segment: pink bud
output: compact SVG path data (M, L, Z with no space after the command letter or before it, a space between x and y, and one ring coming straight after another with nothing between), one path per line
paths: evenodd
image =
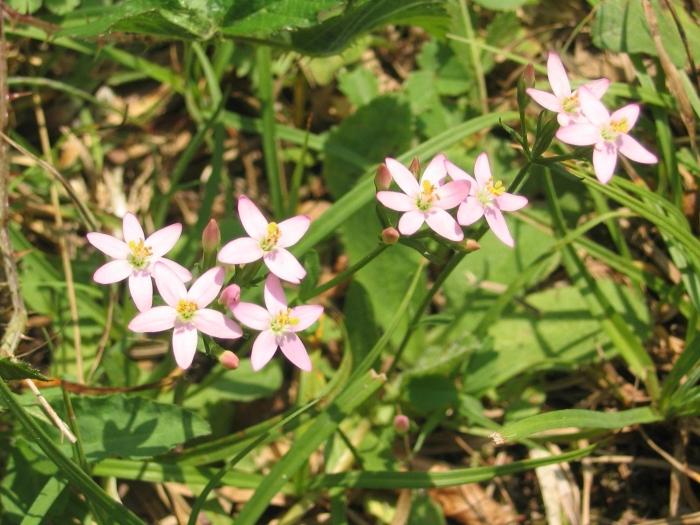
M532 64L528 64L525 68L522 76L523 80L526 87L533 87L535 84L535 72L534 68Z
M466 239L463 244L464 248L465 251L470 252L478 251L481 247L479 242L473 239Z
M400 434L404 434L407 433L410 427L410 421L407 415L399 414L395 416L393 423L395 431Z
M237 284L231 284L225 288L221 293L219 298L219 302L227 307L232 310L240 301L241 289Z
M217 222L215 219L211 219L203 230L202 239L202 245L204 253L211 253L218 249L221 239L221 233Z
M400 237L400 233L395 228L391 227L386 227L381 233L382 240L385 244L392 245L397 243Z
M417 177L420 171L420 162L418 158L414 157L411 162L409 166L409 170Z
M388 190L391 184L392 178L390 173L388 169L384 163L381 163L377 170L377 173L375 177L375 186L378 191Z
M238 368L240 361L238 357L231 351L226 350L219 357L219 361L223 367L232 370L234 370Z

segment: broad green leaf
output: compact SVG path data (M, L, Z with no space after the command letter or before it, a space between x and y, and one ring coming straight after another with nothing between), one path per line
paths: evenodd
M6 380L26 379L26 378L42 380L46 381L48 378L26 363L21 361L16 361L6 358L2 358L0 361L0 377Z
M359 107L367 104L379 94L379 87L376 75L366 68L361 66L349 72L341 73L338 77L338 87L354 106Z
M514 10L524 5L537 3L537 0L473 0L477 3L488 9L495 10Z
M71 12L77 8L81 4L81 0L44 0L44 4L47 9L53 13L57 15L64 15Z
M8 0L8 5L17 11L22 14L29 14L33 13L39 9L42 4L42 0Z
M404 402L422 415L431 415L436 412L443 411L449 407L456 405L458 400L458 392L455 386L454 381L443 375L425 375L427 376L410 377L404 386Z
M426 524L439 525L445 525L446 523L442 509L439 504L431 499L426 493L415 493L411 506L409 518L406 525L422 525Z
M41 524L53 505L63 492L66 487L66 482L57 477L50 477L34 500L23 519L20 525L37 525Z

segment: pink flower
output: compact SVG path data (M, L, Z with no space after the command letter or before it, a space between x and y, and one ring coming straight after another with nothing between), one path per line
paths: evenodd
M568 77L560 58L556 53L550 52L548 56L547 69L548 78L553 94L529 87L526 91L538 104L551 111L558 113L557 118L560 125L564 126L578 122L585 122L586 118L581 111L579 97L579 89L572 92ZM610 81L604 77L590 82L581 86L590 90L593 95L599 100L609 88Z
M471 182L469 194L459 207L457 217L459 224L469 226L484 216L490 228L499 239L508 246L513 247L514 242L502 212L509 212L518 210L527 205L528 201L525 197L507 193L502 182L493 180L490 164L486 153L481 153L476 160L474 169L475 179L449 161L446 164L449 175L456 180L467 180Z
M556 135L559 140L568 144L579 146L594 145L593 154L593 165L596 176L601 183L608 183L615 170L618 153L634 161L647 164L653 164L658 161L657 157L646 149L628 134L635 124L638 118L640 109L637 104L629 104L610 114L603 104L587 89L581 87L580 92L581 108L588 121L587 123L575 123L559 129Z
M299 241L309 228L310 220L307 216L299 215L293 217L279 223L268 222L258 208L246 196L241 196L238 201L238 213L243 226L249 236L233 240L223 246L218 255L218 260L223 263L230 264L246 264L262 258L269 270L283 280L297 284L305 277L306 272L296 258L286 249Z
M468 194L470 188L467 180L453 181L442 185L442 181L446 176L446 157L441 154L433 158L418 181L408 169L393 158L386 158L385 163L393 179L403 192L381 191L377 192L377 199L386 207L397 211L404 212L399 221L398 230L402 235L412 235L426 222L431 229L440 235L452 241L462 241L463 232L455 220L446 210L456 207Z
M232 339L241 337L242 331L239 325L234 321L225 317L222 313L206 307L218 297L224 280L225 270L218 266L207 271L194 282L188 291L177 275L165 265L159 262L155 264L154 276L159 293L166 302L166 306L157 306L139 314L128 324L129 329L135 332L159 332L173 328L172 345L175 359L179 367L185 369L189 367L194 357L198 341L198 331L217 338Z
M264 292L264 298L267 309L252 303L240 302L233 309L233 313L240 322L253 329L261 331L254 342L251 355L251 363L254 370L258 370L265 366L279 347L284 355L296 366L305 371L311 371L311 362L303 343L296 333L307 329L319 318L323 311L323 307L319 305L306 305L289 308L279 279L270 273L265 281Z
M130 292L138 311L146 311L151 307L153 291L151 278L155 263L160 262L166 265L185 283L193 277L189 271L174 261L164 258L165 254L171 250L181 235L182 227L179 223L170 225L155 232L146 239L142 228L134 214L128 213L123 217L123 241L115 237L97 232L87 233L87 240L96 248L114 259L98 268L92 277L99 284L111 284L128 278Z

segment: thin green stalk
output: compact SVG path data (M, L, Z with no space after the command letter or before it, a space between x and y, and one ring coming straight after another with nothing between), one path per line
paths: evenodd
M310 120L309 120L301 151L300 157L295 167L295 169L292 175L291 186L288 197L288 214L293 216L296 212L299 194L298 194L301 186L304 169L304 163L307 155L309 142L310 130Z
M476 45L469 45L470 55L472 65L477 82L481 111L488 114L488 97L485 79L479 51ZM459 0L460 10L466 36L470 41L475 42L476 40L468 5L466 0Z
M211 106L215 107L219 105L222 98L222 94L217 76L209 60L205 51L197 41L192 44L192 49L196 55L206 79L211 99Z

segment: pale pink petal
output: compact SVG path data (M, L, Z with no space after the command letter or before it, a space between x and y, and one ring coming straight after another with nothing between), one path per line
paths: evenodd
M610 117L609 113L601 101L593 95L593 93L585 87L582 86L578 91L581 110L584 115L589 119L592 124L599 126L606 124Z
M596 98L600 99L604 95L608 88L610 84L610 80L606 78L601 78L588 82L582 86L588 89Z
M469 196L465 202L461 204L458 210L457 217L458 223L464 226L468 226L476 222L483 216L484 212L483 206L476 197Z
M507 224L501 211L494 207L490 206L484 210L485 218L491 229L498 238L505 244L510 247L514 247L514 241L511 235Z
M418 182L416 178L403 164L392 158L386 157L385 163L393 179L403 192L410 196L417 194L420 190Z
M153 268L155 267L155 263L161 263L168 267L183 283L189 282L192 278L192 275L190 271L178 263L169 259L161 257L157 259L152 267Z
M246 264L257 260L263 257L264 253L259 244L259 241L249 237L245 237L233 240L224 245L219 252L218 257L218 261L227 264Z
M131 213L126 213L123 218L123 233L124 239L127 243L131 241L145 240L145 236L142 228L136 216Z
M477 186L476 181L473 177L463 170L448 160L445 164L446 164L446 168L449 175L453 180L464 180L470 182L470 192L474 192Z
M635 104L629 104L613 112L610 117L610 122L618 122L626 119L627 125L627 129L628 131L634 127L638 118L640 111L639 105Z
M498 208L502 211L506 211L510 212L519 210L527 205L528 201L527 197L512 194L508 193L504 193L496 198L495 201Z
M474 173L479 186L482 187L486 186L492 178L492 173L489 160L487 154L483 151L477 158L475 164Z
M440 208L434 208L427 214L426 221L430 228L440 235L452 241L461 241L464 237L463 232L453 217L446 211Z
M603 142L596 145L593 151L593 165L596 176L601 183L605 184L610 180L614 173L617 160L617 147L613 144L609 142Z
M291 328L295 332L303 331L315 323L322 314L324 309L321 305L303 305L291 309L290 317L298 319L298 322Z
M97 232L89 232L87 236L88 241L96 248L107 255L116 259L125 259L129 253L128 245L123 241L112 236Z
M238 198L238 209L239 217L244 228L248 235L257 240L261 240L266 235L268 222L264 216L251 200L243 195Z
M437 195L438 199L434 206L447 210L457 206L469 195L471 184L466 180L458 180L447 183L437 189Z
M588 123L588 119L582 115L582 114L579 110L574 114L568 114L563 112L557 113L557 121L561 127L565 127L573 124L582 123Z
M251 363L253 370L257 371L264 367L271 359L278 347L277 337L269 330L261 331L254 341L251 353Z
M600 132L598 128L592 124L578 123L559 128L556 134L557 139L564 143L579 146L585 146L594 144L600 140Z
M204 308L197 311L191 323L200 331L210 336L225 339L235 339L242 336L242 331L239 325L234 321L228 318L221 313L212 309Z
M151 248L155 257L159 257L162 256L171 250L180 237L182 230L182 225L178 223L175 223L159 230L150 235L144 243Z
M271 272L280 278L291 283L297 284L306 276L306 271L294 256L290 252L283 248L277 248L272 251L267 253L263 258L265 263Z
M204 308L217 298L222 288L225 276L225 272L223 268L219 267L214 267L202 274L192 285L187 293L187 298L195 302L199 308Z
M129 288L131 296L138 310L142 312L150 309L152 305L153 289L151 275L145 271L134 271L129 277Z
M310 371L312 368L311 361L305 348L302 342L296 334L292 333L285 333L279 342L281 350L287 359L299 368L305 371Z
M155 279L157 289L162 297L168 305L174 308L177 306L179 300L186 298L187 291L182 281L175 272L170 269L169 266L160 261L154 265L152 274Z
M280 235L277 245L283 248L287 248L296 244L307 231L312 220L307 216L303 215L298 215L283 221L278 224Z
M409 211L415 209L415 198L412 198L403 193L391 191L381 191L377 193L377 199L385 206L390 209L398 211Z
M232 311L235 317L243 324L255 330L264 330L268 329L270 325L271 315L266 309L256 304L244 302L241 302L233 307Z
M198 332L191 324L188 324L175 327L172 338L173 353L178 366L183 369L187 369L191 364L194 358L196 351L198 339Z
M109 284L124 280L131 274L133 270L130 264L126 260L118 259L109 262L103 265L96 270L93 276L94 281L100 284Z
M287 309L287 300L280 280L275 275L271 274L266 278L264 289L264 300L268 311L273 315L279 312Z
M437 154L430 162L423 173L421 180L421 184L425 179L435 186L436 186L445 178L447 174L445 162L446 158L444 154Z
M561 104L558 98L554 95L550 93L540 90L532 88L528 88L526 91L529 96L538 104L548 110L555 112L561 112L562 110Z
M631 160L641 163L650 164L654 164L658 162L658 158L652 153L645 148L634 138L626 134L622 134L617 138L618 152Z
M409 211L404 213L399 220L398 227L401 234L406 235L411 235L417 231L422 225L425 220L424 213L419 211Z
M140 333L147 332L159 332L173 328L176 319L177 313L175 309L168 306L157 306L136 315L130 322L128 328L132 331Z
M571 93L570 85L567 74L559 55L551 51L548 56L547 67L547 73L549 82L553 92L557 97L561 98L569 96Z

